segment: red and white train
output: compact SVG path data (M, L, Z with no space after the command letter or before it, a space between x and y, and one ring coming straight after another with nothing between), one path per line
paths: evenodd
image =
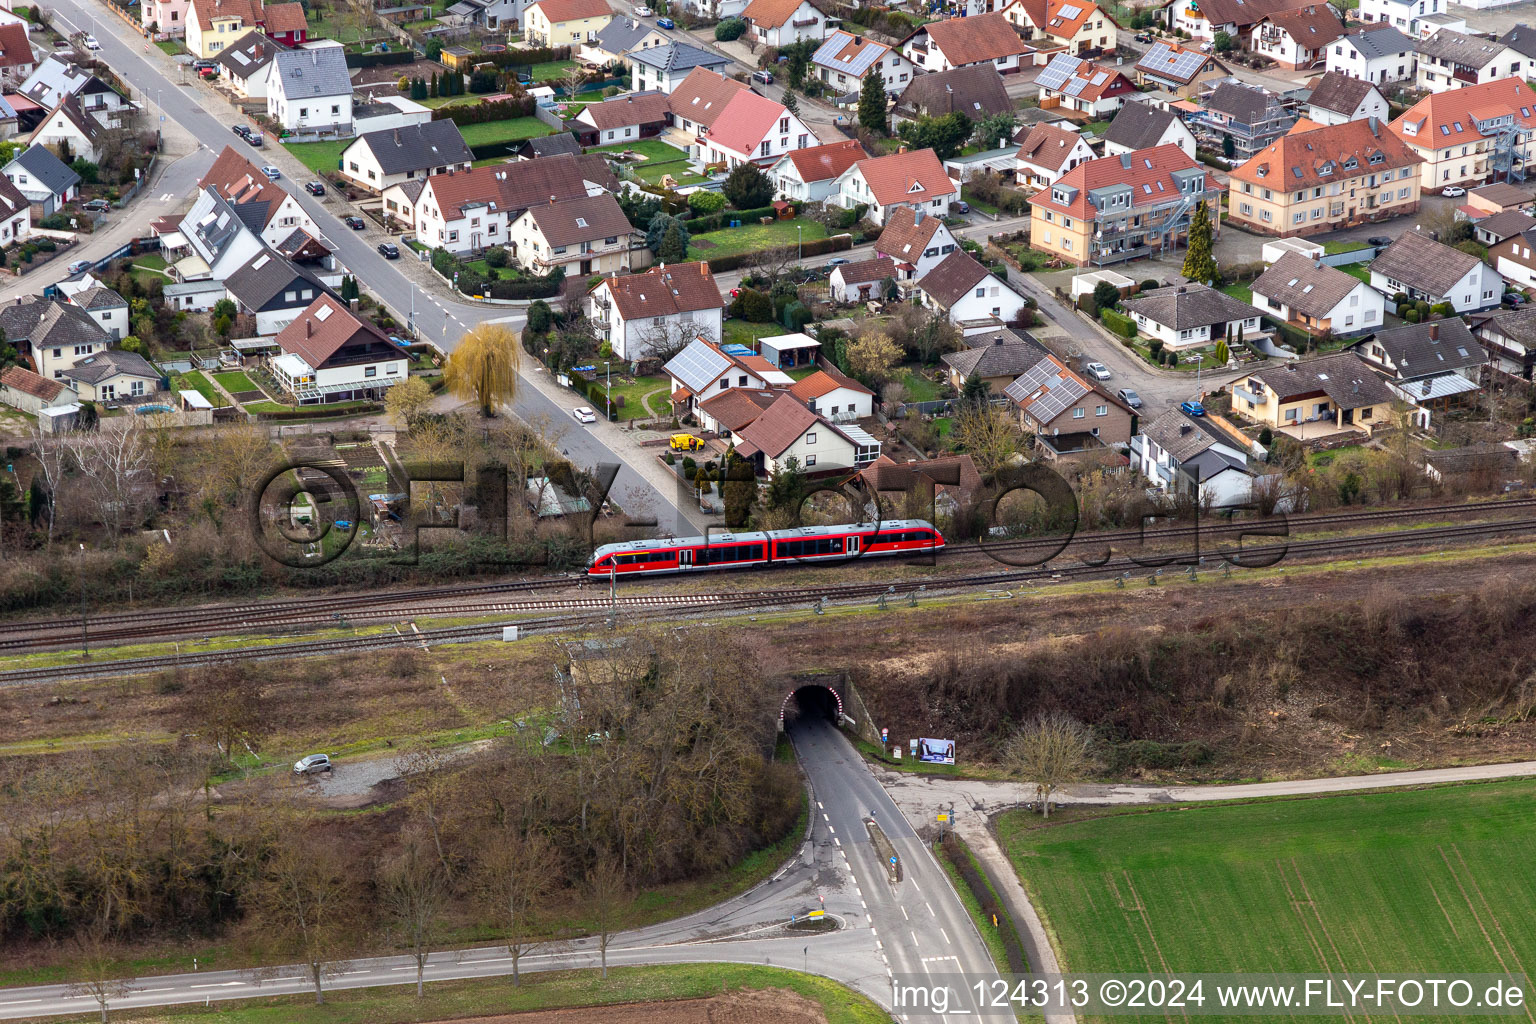
M614 575L650 575L840 561L923 552L940 552L945 546L943 535L930 523L919 520L899 520L875 524L835 525L763 532L723 533L709 537L670 538L603 545L595 551L586 571L589 576L604 578Z

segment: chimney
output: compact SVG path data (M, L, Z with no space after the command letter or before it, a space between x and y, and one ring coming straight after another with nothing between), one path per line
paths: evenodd
M1187 290L1187 286L1181 285L1177 289L1176 294L1186 294Z
M312 336L314 323L312 318L306 318L305 322L306 324L306 337Z
M1004 344L1004 338L1000 335L994 339L994 345L1000 346Z
M1429 337L1432 342L1438 342L1438 322L1429 324Z
M394 141L397 146L401 145L402 140L401 139L400 129L398 127L394 129Z
M1182 435L1187 434L1193 430L1192 424L1186 422L1181 424L1180 429L1180 434Z
M1368 118L1369 127L1373 136L1379 138L1379 125L1378 118L1373 115Z
M897 150L897 154L904 154L907 150L907 146L904 144L899 145Z
M927 212L921 208L914 211L914 225L920 225L923 221Z
M709 271L707 262L701 261L699 264L701 276L708 276Z

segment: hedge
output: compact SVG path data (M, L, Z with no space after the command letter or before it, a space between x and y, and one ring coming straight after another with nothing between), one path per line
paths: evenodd
M716 213L683 218L685 226L691 235L695 235L727 228L732 220L738 220L744 225L751 224L763 217L774 216L776 211L771 207L738 211L726 210Z
M491 298L504 300L511 299L527 299L552 298L560 294L564 278L551 276L542 278L531 278L516 280L499 280L492 283L489 290Z
M1101 319L1104 325L1110 330L1121 337L1128 339L1136 337L1137 331L1135 323L1128 317L1112 309L1104 308L1101 312Z
M450 120L462 127L468 125L506 120L533 115L536 103L530 95L497 101L435 108L432 120Z
M1007 967L1011 973L1028 973L1029 966L1015 923L1004 907L999 904L989 883L981 876L966 847L953 832L947 832L940 843L944 854L956 868L966 886L970 889L978 904L983 918L991 918L997 921L997 929L1002 940L1008 962ZM977 922L980 927L986 927L985 922Z
M381 402L365 406L351 406L335 409L328 409L323 405L319 405L275 412L260 412L256 414L259 421L278 420L291 420L347 417L373 414L381 411L385 408Z
M852 237L846 233L828 238L811 240L804 242L801 255L803 258L851 249L853 245ZM715 257L706 261L712 272L720 272L738 269L761 254L753 252L739 254Z
M572 55L570 46L544 47L507 50L501 53L477 55L499 68L505 68L515 65L533 65L570 60Z
M416 58L414 51L408 49L397 51L382 53L373 52L369 53L345 53L345 65L349 68L365 68L413 63Z

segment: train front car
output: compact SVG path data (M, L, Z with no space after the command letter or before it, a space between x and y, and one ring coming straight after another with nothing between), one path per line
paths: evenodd
M862 556L896 556L940 551L946 546L942 534L926 520L901 520L875 524L829 525L768 532L722 533L709 537L671 538L602 545L595 551L586 571L593 578L687 573L811 563L836 563L853 561Z

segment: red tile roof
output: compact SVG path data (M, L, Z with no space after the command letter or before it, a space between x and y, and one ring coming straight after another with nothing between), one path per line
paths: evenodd
M632 93L587 106L579 120L588 120L600 130L615 129L628 126L664 123L668 112L668 94L656 91L639 93Z
M309 27L303 5L296 2L276 4L266 7L266 32L271 35L294 33L307 33Z
M239 18L244 27L254 27L263 24L265 15L261 0L192 0L192 8L197 17L199 25L206 27L211 26L215 18Z
M751 158L768 135L777 133L781 119L789 115L783 104L744 89L730 99L716 122L710 129L710 139L720 147ZM796 127L792 119L790 129Z
M1071 95L1080 99L1095 101L1116 95L1136 91L1136 87L1126 76L1115 69L1096 64L1090 61L1083 61L1074 73L1060 88L1043 91L1066 94L1067 86L1075 80L1081 83ZM1043 125L1036 127L1050 127Z
M761 413L776 400L782 392L745 388L730 388L711 397L700 404L700 408L719 423L724 429L736 432L756 420ZM680 390L684 401L691 392L685 388ZM676 392L673 401L678 401Z
M1280 191L1311 187L1387 170L1417 165L1423 162L1399 137L1378 123L1374 126L1364 119L1341 124L1291 132L1278 139L1230 172L1230 178Z
M855 163L867 156L861 145L855 140L846 140L789 152L785 155L795 167L802 180L807 183L835 179Z
M237 206L253 203L267 203L263 225L276 214L288 194L283 188L263 175L256 166L227 145L198 184L200 188L213 188L215 192Z
M1520 78L1505 78L1482 84L1430 95L1415 104L1388 127L1408 144L1423 148L1434 149L1475 142L1481 143L1484 139L1475 120L1513 114L1516 123L1528 129L1536 126L1536 90Z
M1022 41L1014 27L1000 14L990 13L972 17L954 18L931 23L918 30L927 33L933 47L941 51L951 65L958 66L994 61L999 58L1031 52L1031 48Z
M1119 184L1131 186L1133 208L1165 202L1180 191L1171 173L1176 170L1200 169L1199 165L1176 145L1167 144L1150 149L1087 161L1069 171L1050 187L1041 190L1030 197L1030 204L1066 213L1087 220L1096 218L1097 212L1088 201L1088 190ZM1207 171L1204 187L1210 201L1218 202L1224 189L1215 177ZM1070 204L1057 203L1052 197L1053 189L1073 188L1077 192Z
M739 16L757 25L768 27L781 27L790 20L805 0L752 0Z
M749 425L738 432L738 453L750 455L760 451L771 458L776 458L820 421L820 417L792 394L784 393Z
M828 41L834 40L840 33L845 39L843 47L836 52L826 55L826 59L846 65L854 59L868 52L878 52L878 56L871 61L870 67L884 59L885 54L893 48L882 43L846 32L829 34ZM838 70L838 64L828 64L828 66Z
M529 7L537 6L552 25L567 21L606 16L611 16L614 12L606 0L538 0Z
M622 316L626 321L720 308L724 301L706 262L654 267L643 273L617 276L605 279L606 286Z
M918 212L908 207L900 207L891 213L884 228L875 245L875 251L913 265L931 242L941 223L940 218L925 215L919 223L917 216Z
M882 206L923 201L958 194L958 187L949 177L932 149L921 149L866 159L858 162L857 167L868 184L877 203Z
M616 191L618 183L607 163L600 154L564 155L432 175L427 181L445 220L459 220L466 206L493 202L499 210L523 210L534 205L585 197L588 193L585 182L590 181L609 192Z
M789 393L804 402L819 398L840 388L844 388L866 395L874 394L868 388L835 370L820 369L802 379L789 389Z
M1020 160L1033 165L1059 171L1082 138L1081 134L1050 124L1038 124L1029 129L1016 156Z
M881 281L895 276L896 268L893 260L888 256L880 256L872 259L857 261L842 265L835 270L845 285L850 284L862 284Z
M35 57L28 38L26 25L15 23L0 25L0 67L15 67L35 64Z
M313 369L318 369L344 345L351 341L360 333L371 336L367 340L389 345L388 337L370 323L360 320L338 298L323 293L273 339L284 352L297 354Z
M685 119L708 128L712 126L731 98L739 92L747 90L748 86L702 67L695 67L669 97L668 104L670 112L676 117Z
M1039 27L1048 34L1063 39L1073 39L1085 24L1099 16L1112 20L1097 5L1081 0L1051 0L1047 5L1045 20Z
M18 365L13 365L0 372L0 383L10 388L50 402L57 398L64 389L64 385L57 381L49 380L30 370Z
M1345 35L1343 24L1329 3L1321 2L1294 10L1271 14L1260 22L1268 21L1286 33L1301 47L1316 50Z

